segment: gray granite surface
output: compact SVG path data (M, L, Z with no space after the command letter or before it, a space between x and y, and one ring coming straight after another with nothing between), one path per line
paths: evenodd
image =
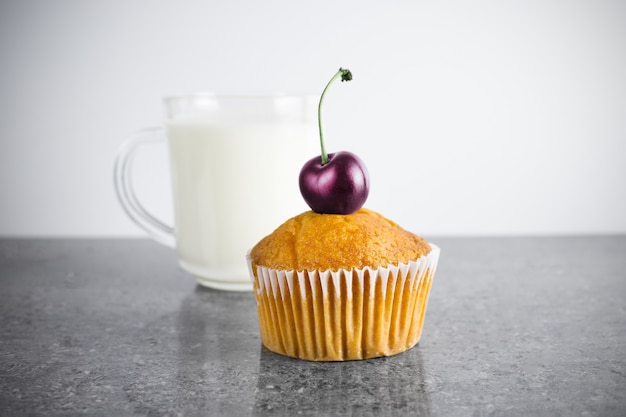
M0 416L177 416L350 415L359 416L412 415L435 416L626 416L626 236L608 237L485 238L431 239L442 248L441 262L434 281L421 342L415 348L393 357L341 363L317 363L285 358L261 347L253 293L228 293L201 288L177 266L174 252L148 240L0 240Z

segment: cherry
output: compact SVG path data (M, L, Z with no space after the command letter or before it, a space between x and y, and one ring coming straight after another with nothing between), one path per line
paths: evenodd
M304 199L314 212L326 214L351 214L363 206L369 194L369 178L367 170L361 159L351 152L344 151L328 154L328 164L322 165L319 157L312 158L304 165L300 173L299 182L301 193Z
M313 211L322 214L351 214L363 206L369 194L369 176L366 166L358 156L350 152L345 151L327 154L325 148L322 130L321 117L321 108L323 99L328 88L335 80L341 77L342 82L352 80L352 75L349 70L340 68L326 86L320 98L318 109L318 117L321 152L321 157L315 157L306 162L300 172L299 181L300 190L304 199Z

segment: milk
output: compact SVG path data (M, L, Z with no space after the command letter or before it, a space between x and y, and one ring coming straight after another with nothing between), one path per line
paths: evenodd
M290 217L308 209L299 192L298 181L299 171L305 162L319 153L317 134L313 124L306 124L294 121L216 122L197 114L166 121L171 169L174 206L176 247L181 266L201 281L210 279L210 287L228 289L251 286L245 258L247 251L262 238Z

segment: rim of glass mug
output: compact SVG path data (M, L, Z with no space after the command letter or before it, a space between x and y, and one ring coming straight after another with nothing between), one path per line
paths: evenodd
M173 120L183 113L187 116L200 114L204 115L211 114L219 115L222 121L225 114L244 116L249 119L268 120L268 118L299 119L305 118L314 121L317 116L316 110L318 104L319 96L308 94L285 94L281 93L269 94L220 94L205 92L187 94L169 95L163 98L165 121ZM237 112L228 112L236 106ZM272 102L273 106L266 106L267 102Z

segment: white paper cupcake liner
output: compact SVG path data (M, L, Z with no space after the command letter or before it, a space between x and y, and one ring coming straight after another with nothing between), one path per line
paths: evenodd
M322 361L362 359L399 353L417 344L421 334L428 296L439 258L440 248L431 244L431 253L407 264L390 265L386 267L331 271L286 271L257 266L254 271L249 256L248 261L257 303L262 342L269 349L277 353L304 359Z

